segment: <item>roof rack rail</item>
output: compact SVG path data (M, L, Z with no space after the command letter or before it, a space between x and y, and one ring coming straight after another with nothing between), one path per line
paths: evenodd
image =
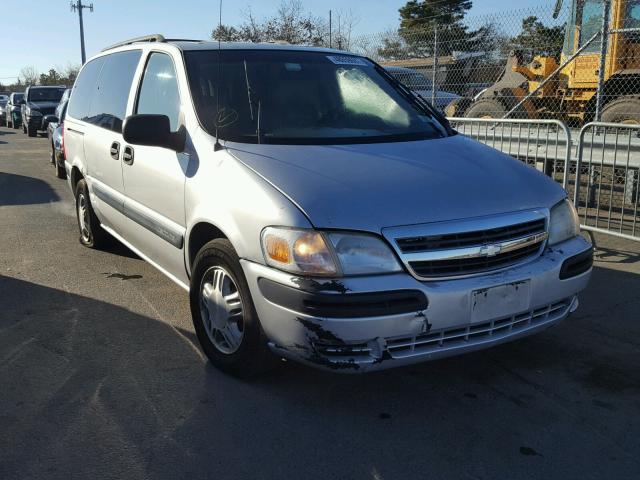
M100 51L103 52L119 47L129 45L136 43L145 42L165 42L166 40L164 36L160 34L151 34L153 35L148 35L134 38L120 42L105 48Z
M200 39L194 39L176 38L167 38L163 40L166 42L192 42L197 43L204 42L204 40Z

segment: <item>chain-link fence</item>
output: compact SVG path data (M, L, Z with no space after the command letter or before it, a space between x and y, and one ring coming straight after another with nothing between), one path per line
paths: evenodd
M640 0L568 0L558 8L558 1L523 10L496 12L490 15L465 17L456 21L444 16L424 19L410 24L401 24L399 29L377 34L355 37L342 47L369 56L389 69L391 73L450 116L503 118L556 119L578 126L600 117L603 121L640 123ZM605 43L601 40L604 27Z

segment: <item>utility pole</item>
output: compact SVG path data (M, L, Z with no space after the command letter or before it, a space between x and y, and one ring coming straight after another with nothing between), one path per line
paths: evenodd
M332 48L332 12L333 11L329 10L329 48Z
M80 32L81 52L81 56L82 64L84 64L86 60L85 47L84 37L83 16L83 9L88 8L90 12L93 12L93 2L89 5L83 5L82 0L78 0L75 2L71 2L70 6L72 12L78 11Z

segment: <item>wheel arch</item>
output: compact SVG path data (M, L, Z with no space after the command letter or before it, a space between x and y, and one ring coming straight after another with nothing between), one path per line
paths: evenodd
M188 273L191 274L193 263L200 249L207 243L216 239L221 238L229 240L229 237L219 227L208 221L199 221L192 226L187 233L186 246L186 265Z
M77 184L80 180L84 178L83 174L78 166L74 165L71 170L71 185L73 194L75 195L76 188Z
M640 94L640 72L636 71L632 72L626 72L622 71L612 76L605 81L602 99L602 105L603 107L623 96ZM597 91L586 104L585 111L585 123L591 121L595 118L595 114L597 98Z

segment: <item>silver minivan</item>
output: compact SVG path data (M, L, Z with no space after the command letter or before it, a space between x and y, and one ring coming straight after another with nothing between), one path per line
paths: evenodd
M368 58L340 51L270 44L220 44L201 41L169 40L157 35L124 42L103 51L84 65L73 88L64 127L65 168L75 197L81 244L96 248L114 236L188 292L194 327L204 352L217 367L240 376L261 370L274 358L286 358L342 372L361 372L409 364L477 350L536 333L564 319L578 307L578 294L587 284L592 268L592 245L580 235L576 211L561 186L521 162L457 133L439 113Z

